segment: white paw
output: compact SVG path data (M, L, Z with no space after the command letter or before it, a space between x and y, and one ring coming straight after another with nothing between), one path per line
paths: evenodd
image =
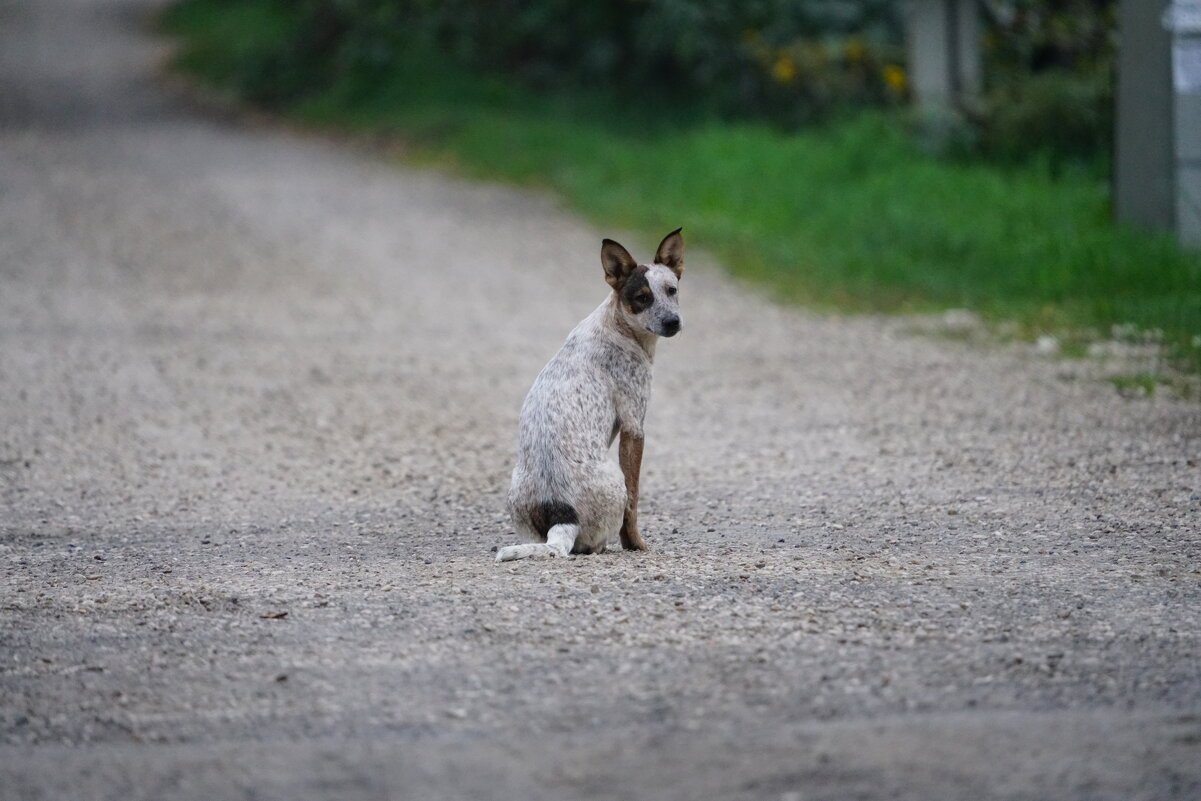
M527 558L570 558L570 554L564 553L560 548L543 543L530 543L503 547L497 551L496 561L501 562L517 560Z
M497 552L496 561L501 562L510 561L522 558L527 555L523 553L524 547L519 545L509 546L500 548Z

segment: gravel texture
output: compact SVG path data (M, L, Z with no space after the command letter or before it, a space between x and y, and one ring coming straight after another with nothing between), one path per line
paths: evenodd
M544 196L405 168L330 142L202 113L157 77L165 49L140 31L153 1L0 0L0 785L4 799L756 798L773 799L937 798L1188 799L1201 792L1201 406L1165 395L1127 400L1101 379L1105 364L913 333L920 320L832 318L780 307L733 283L695 249L681 287L687 332L660 345L642 483L642 531L652 551L495 565L491 548L516 541L502 513L520 400L540 367L605 292L597 253L601 235L615 236L644 259L654 244L582 224Z

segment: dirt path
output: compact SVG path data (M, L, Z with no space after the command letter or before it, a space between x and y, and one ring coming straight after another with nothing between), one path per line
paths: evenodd
M681 288L688 331L660 345L643 484L643 530L652 552L496 566L488 549L513 541L502 510L519 402L537 370L604 293L596 251L602 235L616 236L644 259L653 245L583 225L545 197L406 169L315 140L230 124L192 110L155 78L164 50L137 31L151 3L91 0L0 1L0 781L6 798L657 798L1197 798L1201 787L1201 405L1165 398L1125 401L1081 364L1040 359L1024 348L983 348L907 335L908 321L831 319L779 308L732 284L698 251Z

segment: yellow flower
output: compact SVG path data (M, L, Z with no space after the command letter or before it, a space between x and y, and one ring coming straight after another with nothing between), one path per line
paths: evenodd
M781 54L776 60L772 68L772 74L775 80L782 84L788 84L795 81L797 72L795 64L789 55L785 54Z
M884 67L882 71L882 77L886 85L895 93L899 95L904 93L907 88L907 75L904 69L897 65L889 64Z

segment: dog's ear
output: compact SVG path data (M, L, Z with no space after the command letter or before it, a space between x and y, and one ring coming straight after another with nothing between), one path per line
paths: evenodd
M665 265L674 272L677 278L681 278L684 268L684 244L681 234L682 228L678 228L666 236L660 244L655 255L655 263Z
M615 241L605 238L602 243L601 258L607 283L616 290L620 290L626 279L637 266L636 262L624 247Z

